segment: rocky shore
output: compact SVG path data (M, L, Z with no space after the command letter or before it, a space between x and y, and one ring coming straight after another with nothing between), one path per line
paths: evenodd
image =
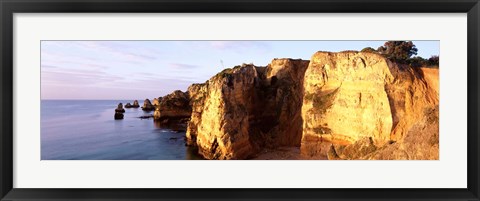
M413 68L406 65L393 62L376 53L347 51L338 53L326 52L316 52L310 60L290 59L275 59L266 67L245 64L224 70L203 83L191 85L186 92L177 90L163 97L153 98L153 105L149 99L145 99L142 110L153 111L153 120L161 126L170 126L175 125L177 130L186 132L186 145L195 147L200 155L206 159L331 159L335 160L352 159L438 159L439 150L438 127L438 106L439 102L438 69L424 68ZM126 103L125 108L139 106L136 100L133 105ZM120 103L114 115L117 119L117 110L122 109Z

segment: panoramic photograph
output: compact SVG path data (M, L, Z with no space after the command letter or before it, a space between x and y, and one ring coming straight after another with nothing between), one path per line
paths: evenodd
M433 40L411 41L271 41L265 40L243 41L66 41L41 40L41 125L41 160L439 160L439 83L440 41Z

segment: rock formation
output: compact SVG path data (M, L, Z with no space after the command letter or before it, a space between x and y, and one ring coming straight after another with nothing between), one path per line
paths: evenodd
M157 99L157 105L155 106L154 119L157 120L161 120L166 119L173 120L177 119L190 118L191 114L191 107L189 103L190 102L189 98L188 93L180 91L181 90L177 90L161 98ZM162 100L159 103L158 100Z
M189 120L191 115L191 111L190 100L187 92L183 92L179 90L177 90L163 97L159 97L157 100L157 105L154 106L155 110L153 115L155 126L163 128L168 128L175 131L180 131L185 132L187 128L187 123Z
M119 103L116 109L115 108L115 112L121 113L125 113L125 111L123 107L122 103Z
M390 62L382 56L374 53L343 52L339 53L317 52L313 57L305 74L304 87L304 100L302 108L303 128L303 133L301 149L302 154L309 156L326 155L329 150L328 144L334 144L329 148L338 154L339 150L335 146L348 145L345 149L353 146L352 150L359 150L366 146L366 150L374 150L378 147L382 147L393 142L401 142L408 130L412 129L413 125L424 117L424 110L438 105L438 89L432 89L438 86L430 85L426 80L422 69L410 67ZM348 158L362 158L351 154ZM335 156L332 151L330 155Z
M114 118L115 120L119 120L124 118L124 114L121 112L115 112Z
M132 105L130 103L126 103L124 107L127 108L132 108Z
M372 141L359 140L349 145L332 145L330 151L334 151L340 153L336 159L353 159L388 160L438 160L439 156L439 119L438 96L438 69L419 68L415 72L419 73L412 79L400 78L387 86L392 87L397 84L396 89L388 91L392 108L392 116L395 125L392 129L390 142L382 146L375 146ZM367 145L371 149L360 149L357 147L365 147ZM358 154L351 154L355 149ZM352 150L346 153L342 150ZM406 88L400 88L402 84ZM400 98L404 98L402 102Z
M302 129L301 108L303 100L303 78L309 63L309 60L291 59L275 59L265 68L256 68L259 75L260 85L256 88L257 97L253 104L255 105L255 117L252 121L252 125L263 139L257 139L263 142L262 147L272 148L280 146L300 146L302 135Z
M153 101L152 105L154 106L158 106L160 101L158 100L160 99L154 98Z
M255 94L255 89L257 77L257 73L253 65L245 65L222 71L211 79L207 81L206 85L208 93L203 101L204 105L202 113L200 116L201 122L197 125L196 138L196 145L198 146L199 154L208 159L243 159L249 157L255 149L250 141L250 118L253 113L253 102Z
M134 100L132 107L135 108L136 108L140 107L138 101L139 100Z
M194 84L189 87L187 92L176 91L162 98L154 114L156 120L180 117L189 117L186 133L186 144L197 147L200 155L207 159L249 159L264 149L273 150L279 147L297 147L302 156L297 158L322 159L326 158L333 159L438 159L438 69L415 68L391 62L379 54L362 52L347 51L338 53L318 52L313 55L310 61L290 59L274 59L266 68L247 64L224 70L202 84Z
M124 118L124 114L122 114L126 112L125 111L123 107L122 103L119 103L116 109L115 108L115 113L114 118L115 120L119 120Z
M202 119L201 119L204 106L204 102L207 95L208 86L207 83L203 83L205 84L192 84L188 89L188 93L190 97L190 105L192 109L191 117L189 122L188 122L186 134L186 144L192 146L196 146L197 133L198 127L200 124Z
M299 146L301 138L301 120L300 111L302 100L302 85L303 73L308 65L308 61L288 59L275 59L268 67L256 67L252 65L244 65L222 71L204 84L197 84L190 86L188 90L191 98L192 112L186 135L187 144L198 146L200 154L209 159L241 159L250 157L264 147L291 146Z
M142 107L142 110L146 111L150 111L155 110L155 108L151 103L149 99L145 99L144 103Z

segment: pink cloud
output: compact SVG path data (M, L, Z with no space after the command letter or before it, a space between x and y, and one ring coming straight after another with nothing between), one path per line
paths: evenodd
M260 41L212 41L208 44L212 47L219 50L226 50L235 51L239 53L251 50L251 49L255 49L259 50L264 51L264 52L269 51L270 47L265 43Z

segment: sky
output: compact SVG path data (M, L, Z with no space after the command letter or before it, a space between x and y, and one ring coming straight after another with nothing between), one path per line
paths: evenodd
M265 66L275 58L309 59L317 51L330 51L335 52L347 50L360 50L366 47L376 48L383 45L385 41L41 41L41 100L52 99L97 100L143 100L147 98L151 99L168 94L175 90L185 91L193 83L202 83L225 68L229 68L244 63L252 63L258 66ZM412 41L418 49L418 56L428 58L433 55L439 55L439 41Z

